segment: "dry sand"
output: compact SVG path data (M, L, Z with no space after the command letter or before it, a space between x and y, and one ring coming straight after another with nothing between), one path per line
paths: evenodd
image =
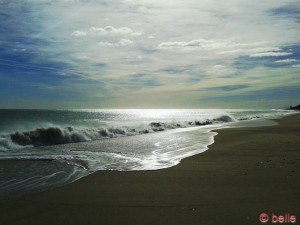
M215 138L215 143L204 153L185 159L177 166L168 169L140 172L118 172L108 171L95 173L69 185L52 190L0 202L0 225L51 225L121 225L125 224L132 225L174 225L178 224L183 225L205 225L214 224L218 225L231 224L261 224L258 217L261 212L280 214L289 213L295 215L300 223L300 113L278 120L280 125L266 127L240 128L220 130Z

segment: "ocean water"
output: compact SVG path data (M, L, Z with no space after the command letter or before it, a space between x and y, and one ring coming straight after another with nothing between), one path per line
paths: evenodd
M209 109L195 110L185 110L180 110L0 110L0 197L5 198L43 190L63 185L74 181L82 177L99 170L114 170L121 171L144 170L153 170L166 168L176 165L184 158L206 151L213 142L218 129L228 127L270 125L269 119L281 117L293 113L292 111L280 110L213 110Z

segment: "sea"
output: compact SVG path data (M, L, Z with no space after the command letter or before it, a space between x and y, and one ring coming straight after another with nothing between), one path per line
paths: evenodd
M271 120L295 113L289 110L272 109L268 110L232 109L223 110L219 109L144 109L112 110L108 109L66 110L24 110L1 109L0 114L0 198L8 198L50 189L70 183L90 174L100 170L129 171L163 169L177 165L183 159L208 150L209 146L214 143L214 138L217 134L218 130L231 127L260 126L267 126L276 124Z

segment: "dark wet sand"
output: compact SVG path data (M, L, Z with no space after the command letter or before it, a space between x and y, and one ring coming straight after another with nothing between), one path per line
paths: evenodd
M52 190L0 202L0 225L46 225L50 224L57 225L108 225L112 224L117 225L127 224L132 225L171 225L175 224L186 225L205 225L214 224L218 225L231 224L260 224L258 215L262 212L280 214L289 213L295 215L300 223L300 113L277 121L280 125L265 127L228 129L219 131L219 135L215 136L215 142L206 152L184 160L177 166L171 168L156 171L136 172L98 172L66 186Z

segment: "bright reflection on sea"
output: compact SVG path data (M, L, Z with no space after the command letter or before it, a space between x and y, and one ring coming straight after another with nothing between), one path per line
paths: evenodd
M78 110L72 110L75 111L91 113L95 115L97 114L101 117L105 116L107 120L111 120L130 121L161 121L165 120L169 121L171 120L194 119L199 119L203 117L207 118L211 118L218 114L220 115L225 113L225 111L221 109L82 109Z

